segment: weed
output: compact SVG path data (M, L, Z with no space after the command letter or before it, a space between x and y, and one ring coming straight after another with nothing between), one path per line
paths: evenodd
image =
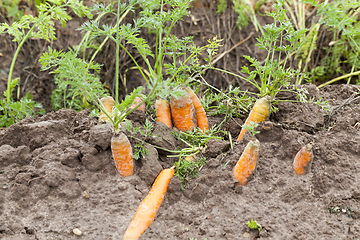
M246 223L249 228L254 229L258 229L259 233L262 229L261 225L256 222L255 220L250 220L252 221L249 221Z

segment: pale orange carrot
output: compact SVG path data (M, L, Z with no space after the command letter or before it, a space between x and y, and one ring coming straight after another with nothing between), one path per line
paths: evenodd
M122 240L136 240L140 238L140 237L151 224L155 218L156 214L162 203L168 187L170 181L174 174L173 168L165 169L159 174L154 183L150 191L138 208L135 214L124 235Z
M133 104L128 108L132 109L135 108L137 105L143 101L144 100L139 97L136 97L134 100ZM137 109L141 110L141 111L145 112L145 102L143 102Z
M170 108L169 103L167 100L163 99L158 99L160 100L156 100L155 105L156 112L157 122L162 122L167 126L170 128L172 127L171 116Z
M236 180L239 181L239 185L245 185L249 176L253 173L256 167L258 157L260 148L260 142L256 139L252 140L248 143L233 170L233 174Z
M133 175L134 170L134 166L132 148L130 143L128 139L124 133L119 133L114 135L111 139L111 147L112 153L118 173L123 176L128 176Z
M110 116L112 116L113 106L114 108L115 103L114 99L110 96L108 96L100 99L100 100L104 106L105 110L109 113ZM100 111L100 115L99 120L101 122L105 122L110 120L108 118L103 111Z
M250 124L250 122L258 123L266 120L269 114L270 106L270 102L268 98L267 97L263 97L263 98L258 99L255 103L249 115L244 124L245 125ZM247 130L244 128L243 127L237 139L237 141L241 141L242 140L244 135Z
M307 144L307 145L301 148L296 155L294 159L293 166L293 168L296 174L301 175L306 173L306 168L308 164L311 160L313 155L312 150L312 144Z
M197 127L198 127L203 131L205 131L209 130L208 117L207 119L206 113L201 102L194 92L190 87L186 87L185 89L190 96L192 100L195 109L195 113L197 122Z
M189 95L186 91L182 90L176 90L172 92L170 99L170 105L172 117L174 125L178 130L183 131L192 131L195 127L196 126L194 120L194 107L191 99Z

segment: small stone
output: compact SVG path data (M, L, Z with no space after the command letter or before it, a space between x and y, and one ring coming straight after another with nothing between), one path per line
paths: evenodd
M79 236L82 235L81 229L80 231L78 228L74 228L76 229L73 229L73 232L74 234Z
M83 191L82 194L83 197L87 199L89 199L90 196L89 195L87 191Z
M243 235L244 238L249 238L250 236L251 235L247 232L246 231Z

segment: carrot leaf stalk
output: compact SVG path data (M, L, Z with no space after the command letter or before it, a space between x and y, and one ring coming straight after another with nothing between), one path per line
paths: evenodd
M133 153L131 145L128 139L125 134L121 132L122 133L115 133L115 134L111 139L111 147L112 153L118 173L124 177L133 175L134 171Z
M146 108L145 103L140 97L136 97L133 102L133 103L129 108L131 109L136 108L144 112L145 112ZM138 104L139 104L141 103L141 104L139 107Z
M201 102L197 96L194 92L190 87L186 87L185 89L190 96L193 103L195 109L195 113L197 122L197 127L198 127L203 131L208 131L209 129L208 119L206 115L206 113Z
M195 127L196 126L194 120L194 106L189 94L186 91L182 90L176 90L172 92L170 99L170 105L173 122L175 127L179 130L184 132L187 131L192 131Z
M296 155L294 159L293 166L293 168L296 174L298 175L302 175L306 173L306 168L308 164L311 160L313 155L312 150L312 144L307 144L307 145L301 148Z
M258 157L260 148L260 142L256 139L254 139L249 142L246 146L243 152L233 170L233 175L238 182L239 180L239 185L245 185L247 182L248 177L253 173L256 167Z
M171 117L170 106L168 101L164 99L158 99L160 100L156 100L155 105L156 112L157 122L162 122L167 126L170 128L172 127Z
M151 224L155 218L157 212L159 208L162 203L168 187L170 181L174 174L173 168L165 169L159 174L154 183L150 191L138 208L134 216L125 233L122 240L136 240L140 238L140 237Z
M248 125L251 122L257 123L262 122L266 120L269 114L270 108L270 102L268 98L267 97L263 97L263 98L258 99L255 103L249 115L244 124L244 125ZM246 128L242 128L242 129L237 139L237 141L241 141L242 140L245 133L247 131Z

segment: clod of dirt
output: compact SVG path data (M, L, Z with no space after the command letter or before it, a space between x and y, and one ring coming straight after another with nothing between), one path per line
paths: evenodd
M142 180L150 185L152 185L153 182L163 168L162 167L158 160L159 159L157 150L152 146L149 144L145 144L145 148L148 152L145 156L141 158L140 163L141 166L139 171L139 175Z
M230 143L226 141L212 138L208 141L206 150L204 154L205 157L215 158L216 157L220 154L227 151L230 147Z
M92 142L96 149L97 148L101 148L98 150L102 150L105 151L111 144L111 138L113 135L113 131L112 126L109 122L108 124L104 124L96 125L91 128L89 133L90 133L89 141Z
M160 147L164 149L173 150L175 150L176 146L176 140L172 134L171 135L170 129L165 124L161 122L157 122L155 125L153 130L148 140L149 143L156 146ZM163 154L165 155L170 153L166 151L161 149L158 149L159 154Z
M4 145L0 146L0 167L4 167L14 163L16 163L20 165L24 165L28 163L31 159L31 155L30 150L27 146L20 146L16 148L11 147L13 146L7 145Z
M145 123L146 117L145 113L142 111L138 109L137 109L131 113L127 116L127 119L131 120L131 121L140 123L142 125Z
M323 114L319 106L315 104L311 103L292 103L288 102L288 103L281 102L276 106L280 109L274 114L274 118L279 122L286 125L291 129L297 129L298 131L302 131L310 133L320 129L324 124L324 119Z
M259 124L259 125L255 130L261 132L255 135L257 139L261 142L273 142L278 141L282 138L283 134L283 130L281 126L281 124L277 124L273 122L269 121L265 121L265 122Z

